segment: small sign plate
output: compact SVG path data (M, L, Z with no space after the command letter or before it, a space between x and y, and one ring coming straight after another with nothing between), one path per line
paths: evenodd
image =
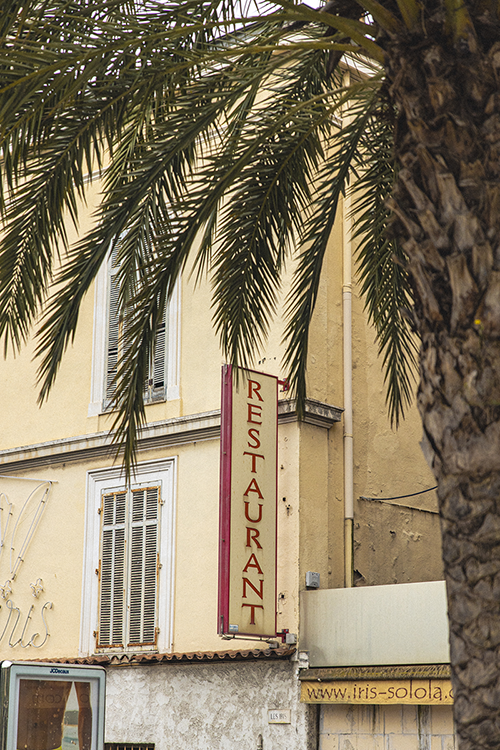
M291 709L268 709L268 724L287 724L291 723Z

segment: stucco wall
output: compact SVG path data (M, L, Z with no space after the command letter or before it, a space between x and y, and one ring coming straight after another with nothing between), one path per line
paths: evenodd
M267 750L316 750L316 707L299 703L299 688L294 662L251 662L186 664L174 664L137 667L108 668L105 741L121 743L155 743L155 750L258 750L259 746ZM268 709L291 709L291 724L268 724Z
M381 585L385 584L440 580L444 577L441 549L441 536L438 512L422 509L412 509L392 504L358 500L355 511L354 538L354 555L355 585ZM408 498L407 502L418 500L418 498Z

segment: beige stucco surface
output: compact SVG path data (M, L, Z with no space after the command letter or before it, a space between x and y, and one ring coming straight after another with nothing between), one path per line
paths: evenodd
M420 750L424 748L431 750L455 750L455 741L451 706L406 706L323 706L321 710L319 741L319 750Z
M38 610L42 600L54 603L47 615L51 635L39 651L10 647L5 636L0 642L0 659L15 654L27 658L77 655L79 647L85 534L86 472L114 464L111 457L85 455L85 437L109 429L111 415L87 416L91 390L94 299L93 290L85 298L74 343L70 345L49 400L40 408L36 401L36 364L32 360L35 344L31 341L16 359L10 355L2 365L0 462L9 462L8 449L45 444L46 460L24 470L18 462L14 474L54 481L47 506L33 539L11 598L25 615L34 601L33 620L26 631L40 629ZM397 433L391 429L384 406L385 392L372 328L368 327L357 287L354 283L353 308L354 470L355 483L354 562L360 584L430 580L441 577L438 524L435 509L435 496L430 493L382 505L360 497L383 498L413 494L434 484L419 447L420 425L414 408ZM329 428L292 422L280 425L278 433L278 541L277 592L278 628L299 632L298 594L305 586L306 571L320 572L321 588L340 587L344 582L343 463L342 422ZM170 648L176 651L213 650L229 648L216 634L219 439L215 436L141 451L140 461L176 458L173 634ZM211 320L210 284L206 281L196 286L191 275L184 275L180 297L179 398L146 406L147 419L154 422L210 412L220 407L220 370L223 358ZM309 397L343 408L342 301L342 234L339 222L332 235L311 329L308 373ZM255 367L281 377L286 374L281 367L283 322L279 320L271 329L268 345L256 356ZM51 441L82 436L82 453L56 463L51 461ZM24 484L1 478L0 489L14 499L19 511ZM81 224L82 230L90 225L93 203L97 202L98 184L94 184ZM43 581L43 597L35 600L29 587L40 577ZM5 600L0 599L0 631L7 612ZM255 641L237 641L237 648L255 647ZM0 585L9 578L0 561Z

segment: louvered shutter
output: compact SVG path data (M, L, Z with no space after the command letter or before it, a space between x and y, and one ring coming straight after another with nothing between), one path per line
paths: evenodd
M130 560L129 628L128 637L128 645L151 645L155 643L156 637L156 615L158 548L158 522L159 488L154 486L149 488L132 491L132 506Z
M126 491L103 494L101 508L102 527L101 544L98 646L119 646L124 644L125 603L126 573Z
M153 391L152 397L164 398L165 394L166 384L166 311L164 311L163 320L156 333L153 367L153 371L151 375Z
M105 399L107 404L112 400L116 386L116 379L118 364L120 345L120 320L118 307L119 291L119 286L117 276L113 271L110 273L109 292L108 329L106 367L106 382Z
M108 328L107 333L105 396L104 406L108 407L112 400L116 387L116 378L120 357L123 351L123 338L126 333L126 319L120 318L118 305L119 299L119 286L118 279L117 248L115 247L110 261L109 270ZM166 396L167 356L167 313L165 308L161 323L156 333L154 355L150 363L148 375L144 385L145 397L146 401L163 400Z

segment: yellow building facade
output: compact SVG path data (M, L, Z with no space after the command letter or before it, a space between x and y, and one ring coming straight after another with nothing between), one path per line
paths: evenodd
M166 312L162 349L148 383L147 424L140 433L137 472L128 488L108 432L113 419L108 407L117 355L113 329L113 267L104 268L84 303L74 344L68 351L48 402L38 407L33 344L2 364L0 459L0 658L101 664L107 668L106 742L120 746L199 749L250 748L342 750L346 748L420 748L424 735L431 750L454 747L450 705L414 704L402 699L338 703L313 691L315 683L368 689L367 681L448 679L442 648L432 655L424 641L418 663L404 662L405 652L393 657L358 654L356 645L347 645L340 665L336 656L346 639L334 629L329 614L342 608L316 596L349 589L358 597L344 616L362 622L365 592L380 588L383 602L402 586L437 582L442 577L434 481L419 448L420 424L415 410L395 433L386 416L384 386L376 345L356 285L347 272L346 257L353 252L341 220L331 239L312 328L308 372L308 399L304 422L298 422L294 403L283 389L278 406L277 631L284 634L268 641L239 638L222 639L217 632L221 351L211 325L209 282L196 287L187 273L178 285ZM254 368L282 378L282 324L278 320ZM352 424L346 425L346 377L352 385ZM352 368L347 367L346 335L351 337ZM358 639L368 639L369 623ZM352 493L353 514L345 496ZM91 207L81 225L90 223ZM90 193L97 202L97 184Z

